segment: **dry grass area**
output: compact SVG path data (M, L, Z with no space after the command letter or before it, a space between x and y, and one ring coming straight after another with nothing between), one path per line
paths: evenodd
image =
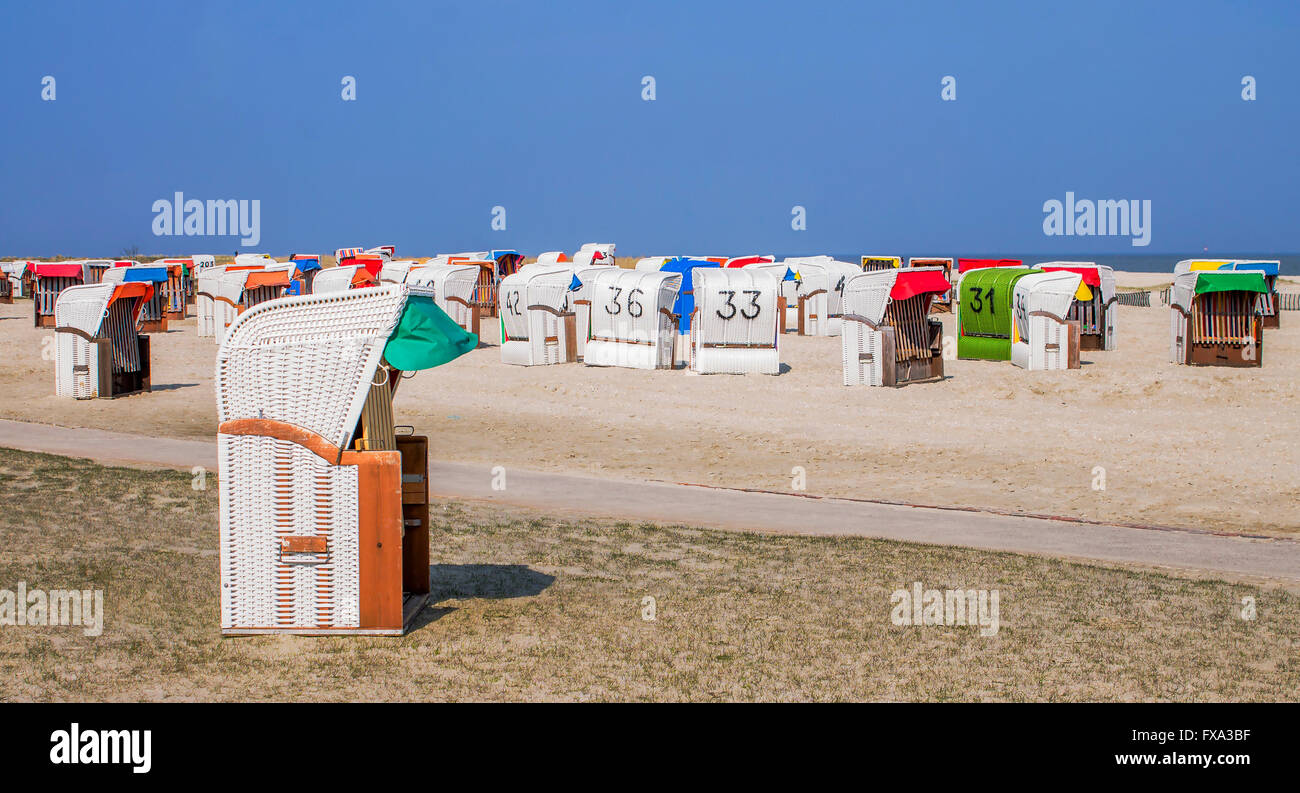
M1024 556L867 540L773 536L662 526L571 521L465 503L435 504L432 536L434 603L411 634L401 638L219 637L215 490L194 491L188 474L101 467L79 460L0 450L0 588L103 588L107 614L103 636L87 638L79 629L0 626L0 700L1294 700L1300 687L1300 599L1290 592ZM915 581L934 588L998 589L1001 631L987 639L970 627L897 627L890 622L890 593ZM1257 620L1237 617L1244 596L1257 597ZM642 598L657 599L657 620L642 620Z

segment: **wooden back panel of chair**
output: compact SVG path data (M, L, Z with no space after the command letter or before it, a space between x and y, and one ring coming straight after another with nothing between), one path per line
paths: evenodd
M1212 292L1196 296L1193 302L1190 323L1193 344L1245 344L1255 336L1255 324L1258 320L1255 314L1257 294L1246 292Z
M1104 311L1102 307L1100 290L1095 290L1091 300L1087 301L1074 300L1067 314L1067 320L1076 320L1080 322L1081 332L1088 335L1097 335L1103 333L1103 323Z
M902 300L892 300L886 310L884 323L895 328L895 349L897 361L925 359L931 357L928 311L931 294L921 294Z

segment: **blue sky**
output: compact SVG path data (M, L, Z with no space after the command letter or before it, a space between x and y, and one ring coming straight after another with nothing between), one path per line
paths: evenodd
M390 243L409 255L493 247L575 250L584 241L614 241L625 254L1052 252L1300 251L1299 70L1293 50L1300 24L1300 3L1122 2L1052 3L814 3L759 7L750 3L479 2L458 3L123 2L7 4L5 46L0 52L0 255L109 255L134 244L146 253L233 252L237 237L154 237L152 204L181 190L188 198L261 200L261 249L278 254ZM1126 237L1045 237L1042 204L1071 190L1078 198L1151 200L1151 247L1134 249ZM357 101L341 100L343 75L356 76ZM945 74L957 78L956 102L939 97ZM1257 101L1242 101L1242 76L1256 78ZM807 230L791 229L791 208L806 207ZM641 100L644 75L656 79L656 101ZM56 100L41 99L44 75L56 77ZM491 211L506 208L506 231L491 230Z

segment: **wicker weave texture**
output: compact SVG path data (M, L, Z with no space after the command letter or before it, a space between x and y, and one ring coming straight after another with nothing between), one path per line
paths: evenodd
M98 356L94 345L75 333L61 332L56 334L55 354L56 392L57 396L78 399L96 398L98 388ZM74 328L93 337L99 335L101 324L108 316L108 305L116 286L96 284L69 286L59 294L54 304L56 326Z
M766 269L749 266L738 268L697 268L691 271L697 316L691 324L692 347L691 368L701 373L750 373L779 374L777 299L781 283Z
M298 444L269 437L219 435L221 612L222 628L295 628L356 627L359 623L358 480L355 466L334 466ZM325 537L325 553L286 553L281 551L281 539L289 537Z
M584 288L590 299L590 339L585 346L585 362L589 365L650 369L672 369L674 346L677 335L677 323L670 314L682 282L680 273L628 270L611 267L585 269Z
M408 294L404 286L394 285L358 290L282 298L255 306L238 317L228 330L218 354L216 376L219 421L244 418L259 418L283 421L313 431L340 448L347 447L386 342L399 319Z
M870 386L879 386L883 385L882 333L861 322L850 320L843 320L841 327L841 342L843 361L843 382L845 386L865 385Z
M565 326L561 314L569 312L569 290L573 277L571 266L534 263L503 279L498 288L499 310L506 336L501 346L502 362L517 365L548 365L564 361L567 339Z

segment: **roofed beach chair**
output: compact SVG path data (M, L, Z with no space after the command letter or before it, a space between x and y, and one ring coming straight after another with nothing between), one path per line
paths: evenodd
M188 302L187 285L193 263L191 258L165 258L152 262L149 266L166 268L167 280L161 290L162 316L167 320L183 320L186 315L186 307Z
M1011 347L1014 335L1013 296L1015 284L1019 279L1039 271L1021 266L992 266L973 269L960 274L956 291L959 359L1011 361Z
M1083 283L1081 274L1071 270L1059 270L1050 272L1036 271L1016 280L1012 296L1014 318L1012 330L1011 362L1027 370L1062 370L1079 368L1080 328L1078 320L1069 318L1070 310Z
M691 345L690 366L693 371L706 374L721 373L744 374L749 373L780 374L780 365L778 344L780 320L777 309L780 293L780 281L765 269L753 267L717 268L696 267L691 272L694 307L690 323Z
M78 399L111 398L150 390L150 361L148 337L137 332L138 315L154 290L153 285L146 281L71 286L61 291L55 302L56 333L55 364L57 396Z
M909 257L907 267L911 268L939 266L943 268L945 279L952 283L954 282L954 262L953 258L935 257ZM942 295L936 295L931 305L931 312L936 313L947 313L952 311L952 290Z
M862 255L861 260L861 271L866 272L881 270L898 269L902 267L902 258L897 256Z
M479 267L479 277L473 300L481 316L497 316L498 306L498 286L504 278L517 272L525 256L512 249L495 249L488 251L480 251L438 255L425 264L473 264Z
M1115 349L1115 332L1117 309L1117 293L1114 272L1111 267L1088 262L1053 261L1037 264L1034 268L1049 272L1073 272L1081 275L1081 284L1077 295L1068 312L1067 320L1080 322L1080 350L1109 351Z
M84 266L79 262L71 262L49 263L31 263L30 268L33 283L34 327L55 327L55 302L58 296L63 290L72 286L84 284Z
M399 434L393 418L393 395L406 373L441 365L474 348L477 340L453 324L425 292L399 284L290 297L254 306L232 324L218 354L215 380L218 418L220 616L223 635L276 633L401 635L426 604L430 587L427 437Z
M101 259L90 259L82 262L83 266L84 280L85 284L96 284L101 282L105 272L113 268L114 264L113 260Z
M849 277L843 289L841 340L843 363L844 385L899 386L910 383L943 378L942 323L929 317L929 308L934 298L951 289L942 267L925 268L894 268L868 271Z
M1176 275L1171 292L1171 361L1178 364L1235 367L1262 367L1262 298L1270 291L1264 275L1258 271L1190 270Z
M1178 262L1175 267L1175 275L1193 271L1248 271L1261 273L1269 290L1260 298L1261 322L1264 328L1280 328L1280 314L1278 310L1277 281L1280 271L1280 260L1191 259Z
M577 276L586 287L590 302L590 339L586 342L584 361L587 365L651 369L673 369L678 330L677 316L672 310L683 280L680 273L638 271L612 267L586 268Z
M187 302L194 305L197 301L197 286L198 274L204 270L216 266L215 255L197 254L190 257L192 264L189 277L186 286Z
M0 262L0 280L7 282L11 303L13 298L30 297L24 287L29 281L30 277L28 273L29 263L23 259L18 261Z
M322 269L319 256L315 254L292 254L289 259L294 267L292 279L297 282L297 287L291 287L285 294L310 294L313 290L314 278Z
M120 272L122 283L147 282L153 287L151 295L145 302L139 314L137 327L141 333L166 333L168 327L167 300L168 296L167 288L170 277L170 268L164 265L136 265L123 268L116 268L112 275L105 273L105 278L109 279Z
M437 264L420 266L410 270L405 283L414 287L426 288L432 290L435 302L458 326L475 335L479 335L481 313L474 301L481 267L476 263L458 264Z
M388 260L382 266L378 278L381 283L405 283L406 279L412 268L420 266L415 260L407 259L403 260Z
M577 357L576 318L569 304L569 292L573 279L572 269L564 264L535 264L525 266L499 283L499 295L501 326L501 356L504 363L529 366L575 362Z
M197 336L202 337L214 337L216 333L216 319L217 313L216 298L220 291L220 283L227 269L225 265L218 265L205 268L199 271L196 281L196 316Z
M615 244L599 243L584 243L573 257L572 261L578 266L618 266L615 254L616 250Z
M312 293L316 294L342 291L373 286L378 283L376 277L367 269L359 265L342 265L323 269L316 274L312 286Z
M794 275L794 280L782 283L783 293L788 307L793 309L797 334L803 336L826 336L839 335L839 322L832 324L831 297L832 258L828 256L786 258L783 262ZM837 307L835 313L839 315L837 299Z

